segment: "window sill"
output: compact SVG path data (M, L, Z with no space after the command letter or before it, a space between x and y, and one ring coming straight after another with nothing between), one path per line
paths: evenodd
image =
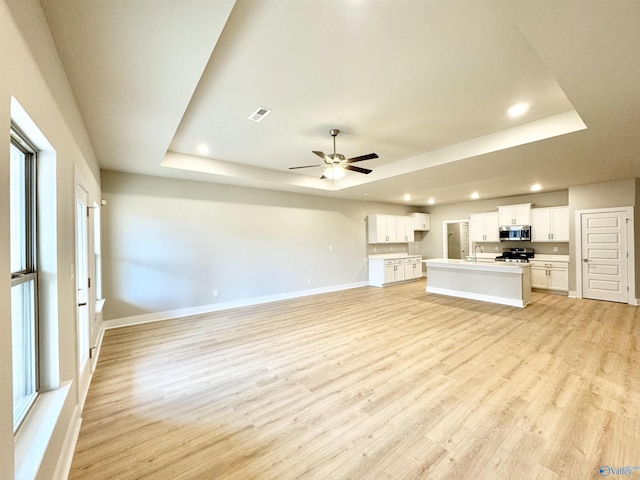
M22 426L19 430L15 440L15 451L16 479L35 479L49 444L55 427L63 407L70 391L71 381L64 384L58 389L40 394Z

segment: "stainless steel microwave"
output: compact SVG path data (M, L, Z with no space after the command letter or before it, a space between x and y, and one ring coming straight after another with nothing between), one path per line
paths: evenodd
M517 225L511 225L509 226L499 226L499 239L502 243L502 241L531 241L531 226Z

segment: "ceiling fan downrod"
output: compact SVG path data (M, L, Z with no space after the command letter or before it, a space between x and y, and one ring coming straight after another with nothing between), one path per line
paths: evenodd
M330 132L330 134L333 138L333 154L332 159L336 160L336 138L339 133L339 129L331 129Z

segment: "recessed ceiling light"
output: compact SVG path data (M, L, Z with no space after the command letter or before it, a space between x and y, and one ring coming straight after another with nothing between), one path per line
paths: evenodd
M542 187L541 185L536 183L537 184L534 184L530 187L531 191L539 191L543 188Z
M406 201L410 201L412 197L411 196L411 195L407 193L407 194L404 195L403 199Z
M209 147L205 144L199 144L196 148L196 149L199 154L206 155L210 153L210 151Z
M508 109L508 113L510 117L514 118L519 117L523 115L527 112L529 108L529 104L528 103L520 102L522 103L517 103L513 105Z
M473 192L470 197L472 199L478 199L480 196L478 192Z
M429 198L427 202L429 205L433 205L435 202L434 198Z

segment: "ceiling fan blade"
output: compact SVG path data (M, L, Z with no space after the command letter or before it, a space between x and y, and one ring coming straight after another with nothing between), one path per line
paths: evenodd
M346 163L352 163L367 160L378 158L379 158L377 154L375 153L371 153L369 154L363 155L356 157L350 158L346 160Z
M372 170L349 165L348 164L343 167L347 170L349 170L354 171L359 173L368 174L372 172Z
M316 165L309 165L303 166L289 167L289 169L299 169L306 168L319 167L324 166L323 164L320 164Z
M312 151L312 152L321 158L327 163L332 163L332 159L322 152L320 151Z

